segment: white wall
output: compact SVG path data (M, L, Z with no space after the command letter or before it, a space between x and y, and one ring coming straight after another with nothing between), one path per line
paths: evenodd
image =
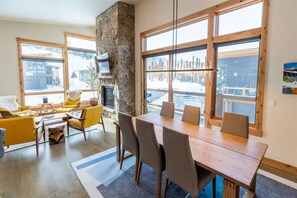
M263 137L260 138L251 136L251 138L269 145L266 155L268 157L297 167L297 95L286 95L282 94L282 79L283 63L296 59L297 61L297 18L296 14L297 6L297 1L293 0L271 0L269 21L268 44L267 70L265 83L263 123ZM139 34L144 31L157 26L163 24L172 20L172 0L142 0L136 6L136 20L135 18L136 33L136 112L140 112L140 93L141 88L140 83L140 61L139 52L140 39ZM184 0L180 1L179 14L182 17L204 9L216 4L223 2L223 0ZM267 105L270 100L276 100L276 106Z
M16 38L17 37L36 40L51 42L63 44L64 42L64 31L76 33L81 34L88 36L95 36L95 29L88 27L66 26L56 25L42 24L26 23L22 22L0 21L0 95L15 95L20 98L19 72L18 65L17 43Z

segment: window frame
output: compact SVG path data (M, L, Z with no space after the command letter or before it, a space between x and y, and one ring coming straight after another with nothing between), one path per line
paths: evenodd
M21 38L17 37L16 39L17 43L18 61L19 72L20 86L20 101L21 105L25 105L25 96L34 95L57 94L64 94L64 101L67 97L67 92L69 89L69 76L68 67L69 69L68 62L69 64L68 57L68 49L71 50L91 52L97 53L97 50L92 50L80 48L70 47L67 46L67 36L87 40L93 41L97 42L95 37L87 36L69 32L64 32L64 43L62 44L37 40ZM46 91L34 92L26 93L25 90L24 84L23 61L23 60L27 59L39 60L46 61L44 60L53 61L61 61L63 64L63 90L59 91ZM32 56L22 55L22 43L28 44L45 46L58 48L62 48L62 58L40 57L36 56ZM92 92L97 90L88 89L82 90L80 91L84 92ZM89 103L89 101L82 101L81 103L85 105ZM36 109L41 108L38 106L32 106L32 109ZM60 106L55 104L54 106Z
M67 42L67 37L77 38L80 39L92 41L96 42L96 37L86 36L79 34L68 32L64 32L64 39L65 53L66 65L65 63L66 68L66 72L65 76L67 76L66 85L68 91L69 89L69 65L68 50L80 51L91 52L97 53L96 49L94 50L87 49L74 47L68 47ZM83 89L79 91L86 92L93 92L97 90L87 89ZM90 102L88 101L81 101L82 104L86 104Z
M231 42L260 37L259 61L258 72L256 106L255 124L250 124L250 134L262 137L263 104L264 98L264 89L266 64L267 44L268 23L269 7L269 0L230 0L214 6L182 18L177 21L178 24L188 24L192 21L203 20L208 19L208 35L207 39L181 44L177 45L177 49L186 49L192 47L196 47L204 45L207 45L207 59L206 68L210 68L216 71L215 49L213 45L221 43ZM218 16L229 12L249 6L261 2L263 3L262 12L261 27L218 36L219 17ZM170 22L140 33L140 46L141 84L141 113L145 113L146 101L145 95L146 89L146 74L145 61L144 57L151 55L155 55L171 51L173 46L147 51L142 50L146 45L146 37L167 31L171 28L172 30L172 22ZM206 90L205 97L205 127L211 127L212 125L221 126L223 119L215 117L215 103L216 89L215 91L216 83L216 72L208 72L205 77Z
M25 105L25 96L41 95L52 94L59 94L63 93L64 95L65 85L66 87L65 80L65 59L64 54L65 48L64 50L64 45L50 42L46 42L42 41L27 39L17 37L17 41L19 69L20 86L21 94L21 105ZM26 59L46 61L60 61L63 65L63 90L61 91L46 91L32 92L26 93L24 83L23 62ZM22 55L22 45L23 43L28 44L46 46L50 47L61 48L62 50L62 58L41 57L37 56L32 56ZM37 108L39 106L33 106L33 108ZM65 99L65 94L64 97Z

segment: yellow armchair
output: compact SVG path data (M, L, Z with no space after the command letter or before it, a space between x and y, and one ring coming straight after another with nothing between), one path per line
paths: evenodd
M5 128L6 130L6 135L4 139L4 146L8 146L23 143L34 141L36 142L36 153L38 157L39 151L39 142L43 135L44 141L45 139L45 130L43 124L43 117L36 125L34 117L16 117L18 118L14 118L0 119L0 128Z
M86 140L86 136L85 129L98 124L102 124L103 130L105 133L105 129L104 122L102 116L103 109L103 105L99 105L99 106L90 107L83 109L80 117L76 117L70 114L66 113L67 117L68 117L67 122L67 132L69 137L69 128L74 128L74 129L82 131L84 136L85 142Z
M80 91L68 91L67 93L67 97L68 96L66 101L62 103L61 102L61 107L55 110L56 113L68 112L72 110L73 108L77 108L80 107L80 96L82 92Z
M62 108L76 108L80 106L80 96L82 92L80 91L68 91L67 96L68 96L66 101L63 103L62 104Z

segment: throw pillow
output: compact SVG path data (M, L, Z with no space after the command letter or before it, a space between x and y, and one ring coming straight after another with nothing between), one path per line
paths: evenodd
M19 104L15 101L17 101L17 97L15 96L0 96L0 108L4 108L8 110L9 111L15 111L19 109Z

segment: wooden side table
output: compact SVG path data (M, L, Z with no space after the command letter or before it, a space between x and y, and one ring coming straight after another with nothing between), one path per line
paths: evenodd
M39 113L40 115L44 115L54 113L54 106L53 108L52 103L43 103L40 105L40 109ZM48 109L49 107L49 111Z

